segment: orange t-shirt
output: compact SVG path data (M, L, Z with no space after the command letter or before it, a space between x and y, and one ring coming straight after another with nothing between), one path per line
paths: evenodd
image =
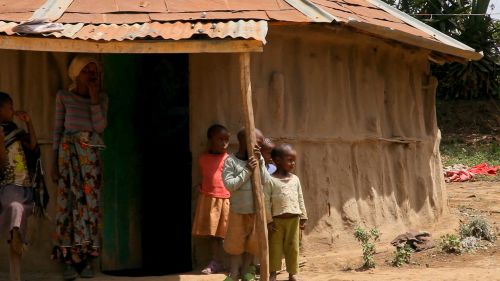
M215 154L203 153L199 158L199 165L202 177L202 181L200 191L201 193L217 198L229 198L230 194L228 190L224 186L222 178L222 173L224 162L229 155L227 153L221 154Z

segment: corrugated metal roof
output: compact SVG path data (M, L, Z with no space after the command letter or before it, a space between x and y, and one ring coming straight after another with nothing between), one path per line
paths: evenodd
M374 26L380 36L380 28L397 32L390 38L397 40L397 34L405 33L423 40L445 44L466 52L474 52L474 50L439 32L428 28L422 23L401 12L392 10L378 0L116 0L112 1L92 0L73 0L57 22L64 25L63 31L46 35L87 40L128 40L140 38L188 39L197 34L205 35L211 38L252 38L264 42L267 29L266 21L302 22L333 21L356 28L363 26L365 32L371 32L366 26ZM34 12L46 2L42 0L23 1L15 0L0 0L0 21L4 21L4 26L13 27L11 22L18 23L27 19L29 14ZM52 2L57 2L63 0L46 0ZM12 34L5 30L0 32Z
M63 24L63 31L44 34L46 36L53 36L59 38L66 38L88 40L88 39L109 41L114 40L118 41L139 39L140 38L156 38L160 37L164 39L178 40L191 38L196 35L208 36L210 38L233 38L254 39L264 42L268 27L266 21L242 21L216 22L173 22L161 23L157 22L140 24L102 24L98 25L78 23L79 24ZM0 31L9 35L15 34L11 29L18 24L11 22L4 22L0 21Z

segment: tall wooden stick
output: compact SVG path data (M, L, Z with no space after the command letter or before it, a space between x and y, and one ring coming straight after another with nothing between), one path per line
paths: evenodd
M268 281L269 275L269 261L268 248L267 227L266 222L263 190L261 181L260 164L259 164L252 174L251 181L253 188L254 201L256 214L256 231L259 243L260 257L260 280L264 281ZM242 105L245 121L245 130L247 149L248 153L251 154L256 143L255 128L252 101L252 95L250 71L250 53L242 53L240 56L240 73L241 89Z
M12 247L12 245L9 245L9 250L10 254L9 256L10 276L10 281L21 281L21 255L17 254Z

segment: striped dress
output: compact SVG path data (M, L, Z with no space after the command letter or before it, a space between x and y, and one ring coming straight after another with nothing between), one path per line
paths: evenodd
M58 182L55 245L52 257L66 263L75 264L82 262L99 255L99 248L100 192L102 184L101 173L101 164L98 147L88 144L97 144L107 124L106 118L107 100L105 95L101 94L101 104L91 106L89 98L85 98L68 91L59 91L56 98L56 110L54 134L54 147L58 152L58 162L59 178Z

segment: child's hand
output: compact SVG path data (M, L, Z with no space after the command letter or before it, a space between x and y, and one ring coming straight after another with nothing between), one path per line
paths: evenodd
M253 153L255 157L256 157L259 161L262 155L260 149L262 148L257 144L256 143L253 149Z
M253 171L258 165L258 161L255 156L250 156L248 160L247 165L248 168Z
M274 223L275 222L272 222L267 224L268 231L272 231L273 232L277 231L277 229Z
M31 122L31 118L27 112L23 111L17 111L14 115L22 121L26 123Z
M307 222L307 221L306 219L302 219L300 220L300 224L299 226L301 230L304 230L306 226Z

